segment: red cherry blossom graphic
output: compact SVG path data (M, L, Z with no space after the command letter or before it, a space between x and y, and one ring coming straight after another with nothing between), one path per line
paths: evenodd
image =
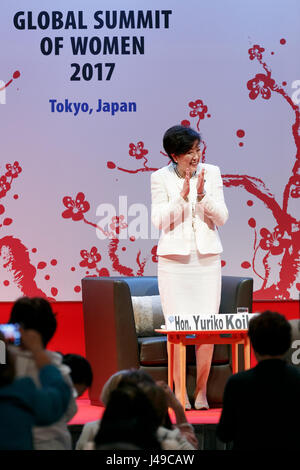
M262 59L262 53L266 50L258 45L254 45L253 47L248 50L250 60L252 60L256 58L260 60Z
M0 176L0 199L5 198L12 187L12 185L16 178L18 177L22 170L18 162L14 162L13 166L9 163L6 164L6 173ZM13 219L7 216L2 223L0 221L0 228L4 226L10 225L13 221ZM2 204L0 204L0 216L5 212L5 206Z
M288 191L289 190L291 198L296 199L300 198L300 175L293 175L289 180L289 182L287 186Z
M124 221L124 215L112 217L110 227L113 231L109 232L105 231L102 227L87 220L83 217L82 221L87 224L99 230L106 235L107 239L110 239L109 248L109 256L112 263L112 269L123 275L132 276L143 276L144 271L147 260L147 258L141 259L141 250L138 251L136 258L136 262L138 266L138 270L134 272L133 268L121 264L119 259L118 252L120 242L118 236L120 229L127 228L127 224ZM81 250L80 254L83 259L79 262L80 267L87 267L90 269L95 269L98 275L106 277L110 275L108 270L104 268L99 269L97 265L101 259L101 256L98 252L96 247L92 247L90 251L85 250ZM130 237L129 241L134 242L136 241L134 237ZM74 267L70 269L75 271ZM94 274L90 276L95 276ZM124 247L126 251L126 247Z
M110 224L110 228L117 234L121 233L120 232L120 229L124 229L128 227L128 225L124 222L123 222L125 218L124 215L122 215L118 216L120 217L116 216L112 218L112 223Z
M0 239L0 257L3 262L3 268L7 270L13 277L13 282L21 291L24 295L44 297L50 300L55 300L49 296L38 287L35 280L37 269L44 269L48 265L44 262L39 262L36 268L31 262L29 255L29 251L19 238L7 236ZM13 164L9 163L5 164L6 171L4 175L0 176L0 197L3 198L5 197L15 181L20 175L22 168L17 160ZM6 217L0 225L3 228L9 226L13 221L11 217ZM5 207L1 203L0 208L0 216L5 212ZM18 78L19 73L15 71L13 79ZM14 200L18 200L19 196L15 194L13 197ZM36 253L38 249L32 248L31 252Z
M270 251L272 255L278 255L283 253L284 249L290 246L291 240L283 238L284 234L281 232L279 227L276 227L272 234L268 229L264 228L260 229L261 240L259 246L264 250Z
M204 119L208 109L206 105L204 105L203 101L199 99L195 100L197 101L193 101L189 102L189 107L192 108L192 112L191 110L189 114L191 117L198 117L197 126L198 131L199 129L199 125L200 121Z
M67 209L62 213L62 217L67 218L72 218L73 221L78 221L83 219L84 217L84 213L88 211L90 209L90 205L86 200L85 202L85 197L84 193L80 192L79 192L74 201L71 197L67 196L66 195L63 199L63 203Z
M248 219L248 228L254 231L253 255L252 262L241 259L241 268L251 270L262 283L260 287L254 294L254 298L259 299L290 298L290 290L297 285L296 279L299 271L300 224L298 214L293 214L289 208L290 200L300 198L300 138L299 134L300 124L299 106L295 105L285 90L273 78L271 69L263 60L265 49L260 45L256 44L249 49L249 58L253 63L257 62L263 69L247 82L249 97L253 101L260 96L267 103L276 92L289 107L293 111L295 120L292 126L292 137L296 147L296 155L292 173L284 189L282 202L278 202L274 195L261 179L255 176L239 174L222 174L224 186L242 188L252 196L247 202L248 208L255 208L255 199L261 201L273 217L275 222L273 228L257 228L257 222L253 216ZM143 275L146 263L149 258L156 263L157 253L153 246L148 257L141 258L141 249L136 254L137 272L131 267L122 265L119 258L119 252L126 247L120 247L119 234L123 220L120 215L117 225L113 219L107 233L102 227L88 220L83 216L81 220L105 234L109 240L109 255L112 265L112 270L127 276ZM143 162L142 166L133 170L117 166L115 162L107 161L107 168L133 174L146 171L155 171L159 168L151 168L146 157L149 153L145 147L144 142L140 141L139 146L130 142L129 147L129 157L137 162ZM200 131L200 123L208 114L207 105L200 99L188 101L189 117L196 119L196 127ZM238 139L244 138L246 132L242 129L236 130ZM202 161L205 161L205 153L208 145L203 141ZM191 126L190 119L182 119L181 124L187 127ZM276 256L276 263L271 263L272 256ZM96 266L95 270L98 274L102 271ZM128 240L137 243L133 237ZM239 142L240 147L244 142Z
M130 157L133 157L137 160L144 160L143 162L143 166L140 168L133 170L117 166L114 162L109 161L108 163L107 161L107 168L112 169L116 169L120 171L132 174L135 174L141 172L155 171L159 168L156 168L148 167L147 162L148 164L148 159L144 156L148 154L148 150L144 147L144 143L143 141L139 141L136 145L132 143L129 144L129 151L128 153Z
M248 51L250 60L256 59L266 72L257 74L254 79L248 81L247 86L250 99L255 100L260 94L266 101L271 98L272 92L278 93L294 113L294 122L292 126L292 135L296 148L295 162L292 169L292 173L283 191L283 202L279 203L261 179L247 175L223 175L223 182L225 187L242 187L253 196L261 201L274 217L275 226L272 230L264 227L259 231L260 240L256 231L256 222L254 218L249 219L248 224L254 231L254 240L252 266L253 271L262 281L261 287L254 292L254 299L290 299L290 289L295 286L300 267L299 259L300 239L300 223L298 214L289 213L289 206L290 198L300 198L300 117L299 106L295 105L290 97L283 88L279 86L273 78L271 70L263 60L264 48L256 44ZM259 249L263 255L262 263L263 273L259 273L256 266L256 260ZM275 273L275 266L271 268L270 257L275 255L279 259L277 263L278 269ZM248 262L243 262L242 267L249 268ZM253 200L247 202L249 207L253 207ZM270 286L271 273L274 280Z
M157 247L159 246L155 245L152 249L151 252L152 256L152 260L155 264L156 263L158 262Z
M148 150L144 148L144 143L141 141L136 144L130 143L129 146L129 155L132 156L138 160L143 158L148 154ZM148 160L146 159L145 159L146 161Z
M6 194L10 189L11 188L10 184L7 179L6 176L1 176L0 179L0 198L2 198L6 196Z
M81 250L80 254L83 259L80 263L79 263L81 267L87 267L90 269L96 268L97 263L101 260L101 256L98 252L96 247L92 247L89 253L87 250Z
M255 99L261 94L262 98L267 100L270 99L271 95L271 90L274 90L275 82L275 81L266 75L262 74L257 74L254 78L248 81L247 86L247 87L250 91L249 95L250 99L254 100Z
M123 172L132 174L136 174L140 172L150 171L152 172L160 169L156 167L148 167L148 160L145 155L149 153L148 149L146 149L143 141L140 141L136 144L131 142L129 145L129 156L133 157L137 160L143 160L143 166L134 170L125 168L118 166L112 161L108 161L106 164L108 169L112 170L116 169ZM191 111L189 110L190 117L198 118L196 125L197 129L199 130L200 121L204 119L207 112L207 107L201 99L196 99L198 100L188 102L188 107L193 109ZM203 139L201 142L202 162L205 162L205 155L207 147L206 143ZM190 127L191 124L189 120L186 119L181 121L181 124L186 127ZM168 155L162 151L160 152L164 157L168 157ZM212 116L207 114L207 118ZM172 162L169 160L169 164Z
M8 164L10 163L6 164L6 167L7 171L5 174L6 177L17 178L19 174L20 172L21 174L22 169L17 161L16 161L12 164L14 165Z
M109 248L109 256L112 263L112 269L123 275L132 276L143 276L144 271L147 260L147 258L141 259L141 250L139 250L136 257L136 261L138 266L138 271L134 272L133 268L121 264L119 258L118 251L120 242L118 236L121 230L127 228L127 225L124 220L125 218L123 214L118 216L112 217L109 227L111 230L110 232L106 231L99 225L87 220L84 216L81 219L83 222L99 231L106 236L107 239L110 239ZM95 269L97 274L92 274L88 277L93 277L97 275L106 277L110 275L108 268L99 268L97 264L101 261L101 256L96 247L92 247L90 251L84 249L80 251L80 254L82 259L79 265L83 268ZM130 237L129 241L134 242L136 241L134 237ZM63 198L63 203L66 204L66 198ZM126 250L126 247L122 247L121 250ZM75 271L74 266L71 270ZM80 200L83 200L82 196Z

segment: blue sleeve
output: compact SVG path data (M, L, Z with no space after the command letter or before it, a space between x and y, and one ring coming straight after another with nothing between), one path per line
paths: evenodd
M71 395L71 390L68 384L64 380L58 368L52 365L47 365L42 368L39 375L41 386L41 388L36 388L34 393L33 406L35 418L35 425L49 425L59 420L65 412L68 406Z

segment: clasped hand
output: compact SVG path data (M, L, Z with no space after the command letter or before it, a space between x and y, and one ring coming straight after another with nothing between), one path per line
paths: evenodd
M191 176L189 168L187 168L182 190L180 194L185 200L188 196L190 191L190 178ZM206 170L202 169L198 176L197 184L196 189L197 187L197 194L202 194L204 191L204 175L205 171Z

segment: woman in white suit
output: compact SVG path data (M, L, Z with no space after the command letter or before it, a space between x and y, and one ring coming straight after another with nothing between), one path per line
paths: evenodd
M166 131L163 140L163 145L172 163L151 174L152 212L151 217L153 223L161 232L157 250L158 258L158 283L164 315L185 314L216 314L219 310L221 291L221 262L220 255L222 248L217 228L225 223L228 217L228 211L224 201L222 180L219 167L200 163L201 155L200 145L201 137L195 130L182 126L174 126ZM211 364L213 345L196 346L197 379L194 405L196 409L209 409L206 394L206 386ZM179 349L175 346L174 361L174 371L175 393L179 397L180 386L179 379ZM190 409L191 405L186 393L186 409Z

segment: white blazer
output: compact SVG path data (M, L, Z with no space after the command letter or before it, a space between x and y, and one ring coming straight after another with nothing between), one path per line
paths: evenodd
M192 177L190 181L190 191L187 202L180 195L184 179L177 176L172 163L152 173L151 178L151 193L152 197L151 216L152 222L157 229L161 230L161 235L158 243L157 254L162 256L172 254L178 254L182 255L189 254L191 250L192 239L195 235L197 247L201 254L217 254L223 251L217 228L226 222L228 218L228 211L224 200L222 180L219 167L208 164L198 164L196 176ZM197 176L203 167L205 171L205 188L206 194L201 201L197 203Z

